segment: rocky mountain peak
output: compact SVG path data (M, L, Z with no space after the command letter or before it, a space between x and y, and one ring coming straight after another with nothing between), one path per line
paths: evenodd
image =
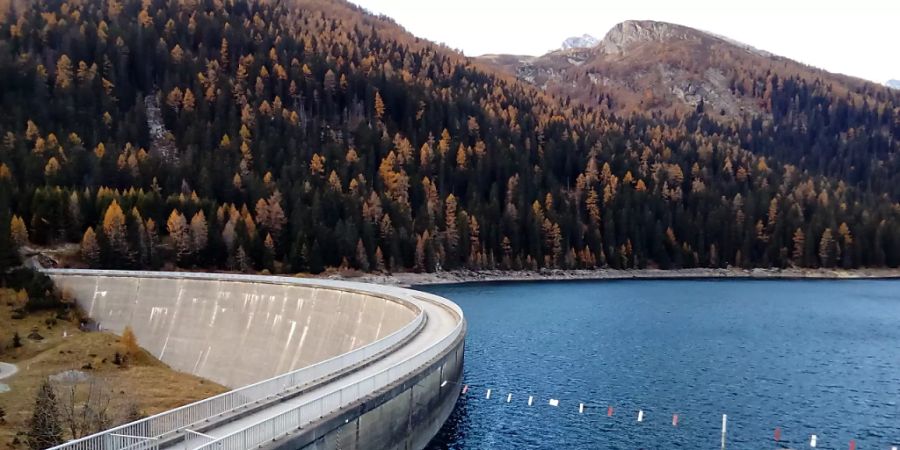
M561 46L562 50L576 49L583 48L591 48L596 46L600 41L595 37L589 34L583 34L582 36L570 37L563 41Z
M606 35L598 45L606 54L623 54L627 48L636 43L653 42L662 42L674 40L700 40L700 36L696 31L686 27L669 23L645 20L628 20L615 25Z

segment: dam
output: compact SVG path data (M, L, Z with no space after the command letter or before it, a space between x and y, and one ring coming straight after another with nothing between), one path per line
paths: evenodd
M237 450L254 449L423 449L451 414L460 392L466 324L461 308L440 296L402 288L333 280L224 274L45 269L61 292L73 299L102 330L119 333L130 326L142 347L173 368L232 387L232 391L73 441L54 448L80 450L156 449L160 448Z

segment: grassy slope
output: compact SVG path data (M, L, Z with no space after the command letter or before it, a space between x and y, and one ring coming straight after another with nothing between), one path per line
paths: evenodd
M20 445L11 445L17 434L27 432L36 390L46 377L68 370L81 370L84 365L90 363L93 369L83 371L102 380L112 394L111 410L123 413L130 402L136 404L144 415L150 415L226 391L224 387L191 375L174 371L146 352L133 356L125 368L112 364L115 352L123 352L118 336L107 333L90 333L79 331L75 323L62 321L51 328L44 321L54 317L53 313L45 312L32 314L20 320L11 319L14 300L9 291L0 290L0 360L18 365L19 373L2 381L11 388L9 392L0 393L0 405L6 412L6 422L0 422L0 446L8 445L12 448L25 448L23 436L19 436ZM23 348L12 349L12 336L17 330L22 338ZM34 326L45 340L35 341L27 338ZM62 335L64 331L69 335L65 339Z

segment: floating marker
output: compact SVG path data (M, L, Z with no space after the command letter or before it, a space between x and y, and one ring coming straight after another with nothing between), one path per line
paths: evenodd
M559 405L559 400L557 399L550 399L548 403L551 406L558 407Z
M529 396L528 401L528 406L532 406L533 402L533 396Z
M643 420L643 411L641 410L639 410L637 418L637 422L642 422Z
M469 386L468 385L464 385L462 392L462 394L466 394L469 388Z
M776 442L781 440L781 431L780 427L776 427L774 433L774 439Z
M726 446L726 441L727 419L727 415L723 414L722 419L722 424L721 445L721 450L725 450Z
M486 399L490 399L491 393L491 389L487 389L486 394Z
M678 423L678 414L673 414L673 416L672 423L673 427L677 427Z
M814 434L812 434L810 440L810 447L815 448L817 444L817 436Z
M612 417L614 412L614 408L611 406L609 406L607 411L607 415L608 417Z
M855 440L852 440L852 438L849 442L849 450L856 450L856 444Z
M581 403L579 405L579 413L583 413L584 411L584 405L585 404Z
M447 381L445 380L441 383L440 387L445 387L447 383Z
M510 392L507 397L507 403L511 402L512 395Z

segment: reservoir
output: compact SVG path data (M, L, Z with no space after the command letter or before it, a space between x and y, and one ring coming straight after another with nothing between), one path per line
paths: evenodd
M468 320L464 382L469 390L461 396L453 415L428 448L439 449L589 448L593 449L720 448L723 413L728 415L726 442L728 449L809 448L811 435L816 434L818 448L847 449L852 439L860 449L889 449L900 442L900 281L876 280L845 281L751 280L632 280L551 282L483 283L419 287L457 302ZM775 442L776 427L781 439Z

